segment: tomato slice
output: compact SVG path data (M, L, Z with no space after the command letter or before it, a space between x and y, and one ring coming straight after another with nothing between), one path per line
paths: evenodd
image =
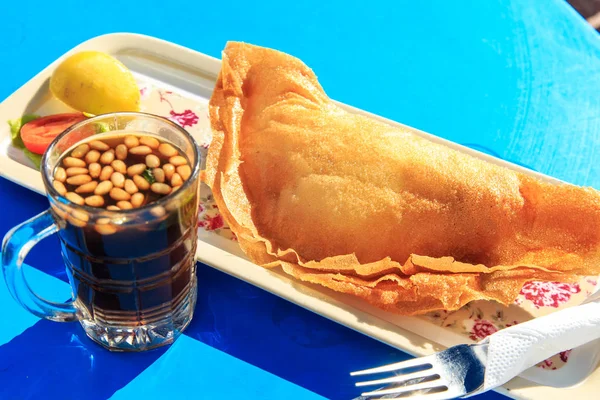
M22 126L20 133L21 137L26 148L32 152L38 154L43 154L55 137L71 126L86 119L82 113L65 113L63 114L57 114L39 118L29 122Z

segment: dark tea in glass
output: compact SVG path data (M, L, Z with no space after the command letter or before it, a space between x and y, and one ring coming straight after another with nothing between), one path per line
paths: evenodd
M40 225L44 237L56 231L59 235L63 257L73 291L73 301L66 304L54 304L41 299L20 285L21 275L13 272L13 293L25 307L39 316L62 321L79 320L89 337L111 350L143 350L171 343L185 328L192 318L196 295L195 255L197 235L198 181L200 160L194 140L179 126L163 118L139 113L118 113L91 118L78 124L58 137L50 146L43 160L42 171L51 209L25 224ZM14 272L21 268L15 264Z

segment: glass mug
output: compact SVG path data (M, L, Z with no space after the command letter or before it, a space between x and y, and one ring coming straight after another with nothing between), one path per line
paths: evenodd
M188 325L192 318L196 300L197 285L195 255L197 240L197 225L200 159L195 141L183 128L164 118L144 113L123 112L100 115L81 122L69 128L53 141L43 157L41 171L50 206L48 210L17 226L7 233L2 245L2 265L7 285L12 296L26 309L37 316L55 321L79 321L87 335L94 341L111 350L124 351L141 351L172 343ZM156 136L174 145L187 157L192 173L179 189L168 195L138 208L115 211L75 204L59 194L52 184L54 172L63 154L77 143L99 134L111 136L125 133ZM72 290L72 300L65 303L50 302L40 297L30 289L24 277L22 262L33 244L55 233L59 235L62 254Z

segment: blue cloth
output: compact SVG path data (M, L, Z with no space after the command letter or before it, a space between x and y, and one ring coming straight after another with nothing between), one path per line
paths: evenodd
M5 98L57 57L84 40L104 33L127 31L157 36L217 57L227 40L240 40L280 49L300 57L315 70L328 94L335 99L571 182L600 188L600 166L595 159L600 152L600 43L596 34L563 0L548 0L542 3L527 0L449 1L383 1L247 1L209 2L140 0L83 7L78 0L53 1L3 2L0 29L0 99ZM358 394L348 371L408 358L405 354L327 320L208 267L199 265L200 294L196 315L184 338L172 347L142 354L113 354L100 349L84 337L78 325L40 321L21 310L0 286L3 314L0 332L0 399L83 399L130 398L134 393L150 400L186 394L194 398L232 397L243 392L248 399L317 398L348 399ZM67 298L66 278L55 237L38 244L26 261L37 269L28 273L33 286L56 300ZM46 199L0 178L0 236L4 235L11 227L47 208ZM476 397L489 400L505 398L493 392Z

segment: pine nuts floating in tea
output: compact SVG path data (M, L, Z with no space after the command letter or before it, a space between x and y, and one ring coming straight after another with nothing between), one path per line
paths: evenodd
M96 138L86 143L80 143L64 156L55 171L53 185L60 195L79 205L86 205L92 207L101 207L111 211L139 208L170 194L190 176L191 170L188 160L180 150L172 144L148 135L138 135L124 134ZM113 232L114 228L109 226L98 229L103 232Z

